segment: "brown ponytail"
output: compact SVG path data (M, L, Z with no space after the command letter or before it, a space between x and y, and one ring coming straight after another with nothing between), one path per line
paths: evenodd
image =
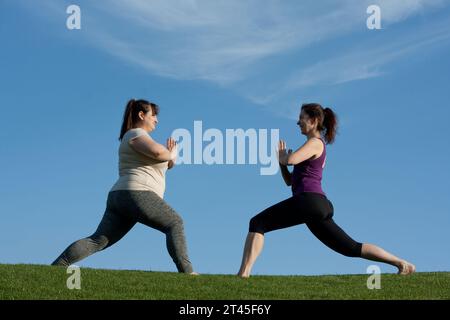
M153 115L157 115L159 112L159 106L146 100L140 99L141 100L130 99L127 104L124 113L119 139L121 141L125 133L129 130L135 127L139 120L139 112L143 112L145 114L152 109Z
M318 124L317 128L321 133L328 144L332 144L335 140L337 129L337 117L335 113L328 107L324 109L320 104L316 103L310 103L306 104L303 104L301 110L305 112L311 120L318 119Z
M336 136L337 126L337 118L335 114L331 109L327 107L327 108L323 109L324 116L323 125L326 131L324 134L325 140L326 140L328 144L330 144L334 142Z

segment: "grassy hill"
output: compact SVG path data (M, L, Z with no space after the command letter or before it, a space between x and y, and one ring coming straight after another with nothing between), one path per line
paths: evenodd
M381 289L368 290L366 284L369 275L286 276L254 276L248 279L242 279L232 275L208 275L192 276L178 273L116 270L106 270L81 268L81 289L68 290L66 282L71 275L66 273L66 268L37 265L10 265L0 264L0 299L143 299L187 299L191 300L202 299L210 300L217 299L229 300L282 299L427 299L450 299L450 272L417 273L411 276L400 276L393 274L381 274Z

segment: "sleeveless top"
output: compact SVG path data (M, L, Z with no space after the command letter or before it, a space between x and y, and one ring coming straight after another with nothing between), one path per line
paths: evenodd
M323 153L316 159L309 159L302 162L298 164L294 165L294 169L292 175L292 191L293 195L298 195L303 192L311 192L318 193L324 195L321 184L323 168L324 168L326 159L326 150L325 143L321 137L320 139L324 145Z
M168 161L163 162L153 159L134 150L129 144L130 140L134 139L142 135L149 135L143 128L135 128L127 131L123 137L119 149L119 178L110 190L111 191L122 190L154 191L159 197L163 198L165 190L165 176L168 166Z

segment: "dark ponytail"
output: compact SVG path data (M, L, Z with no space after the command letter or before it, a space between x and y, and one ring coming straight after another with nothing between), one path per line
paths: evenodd
M328 144L332 144L335 139L337 131L337 117L335 113L328 107L324 109L320 104L316 103L309 103L307 104L303 104L301 110L305 112L311 120L318 119L318 124L317 128L321 133Z
M337 128L337 118L335 114L331 109L327 107L327 108L323 109L324 116L323 125L325 129L324 137L328 144L332 144L334 141L336 136Z
M136 127L136 125L139 121L139 112L143 111L145 115L150 109L155 116L159 113L159 106L146 100L141 99L139 100L132 99L128 101L128 102L125 108L119 139L121 141L125 133L129 130Z

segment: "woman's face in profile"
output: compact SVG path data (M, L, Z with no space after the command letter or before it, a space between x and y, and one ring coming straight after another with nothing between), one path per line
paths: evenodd
M143 121L144 129L149 132L154 130L156 129L156 125L158 122L157 116L153 114L153 110L152 109L146 113L143 117Z
M301 111L297 125L299 125L301 132L301 133L305 135L311 131L314 130L315 124L310 118L304 111Z

